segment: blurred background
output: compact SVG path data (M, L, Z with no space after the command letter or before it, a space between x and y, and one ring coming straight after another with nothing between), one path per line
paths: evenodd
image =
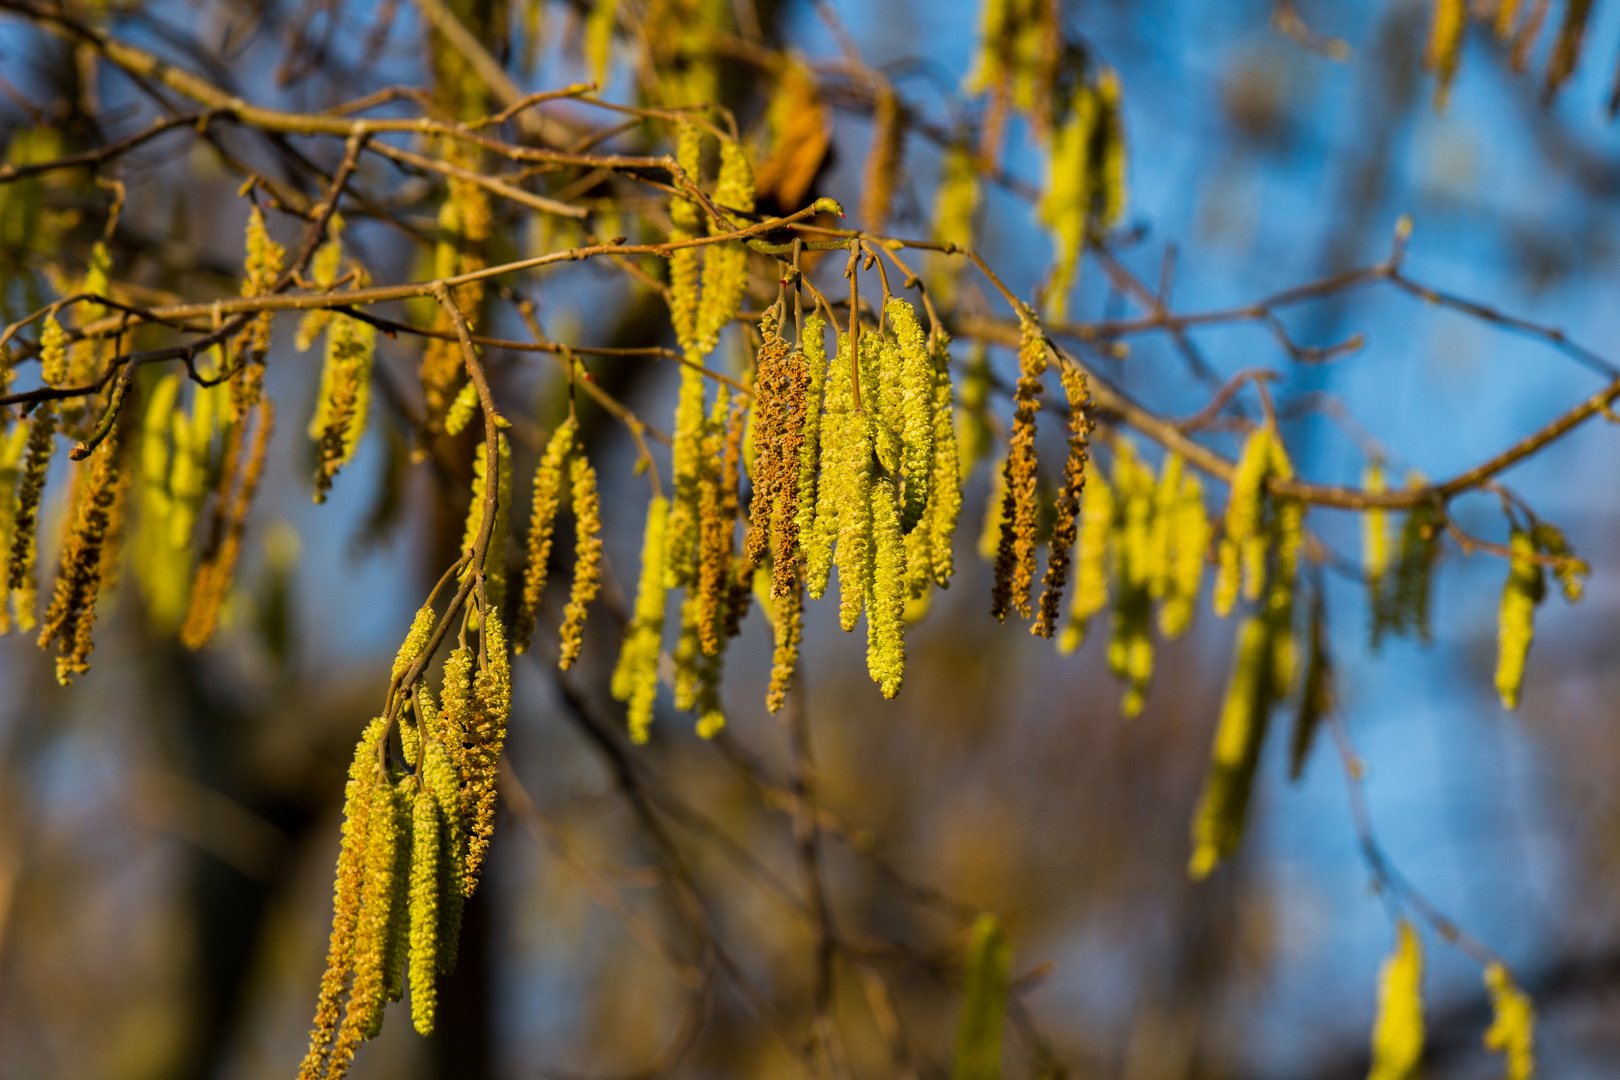
M1127 722L1097 639L1073 656L987 615L991 573L973 551L989 481L983 463L970 480L952 585L912 634L906 690L884 702L827 601L808 606L801 698L818 788L829 915L849 950L835 962L831 1003L850 1076L942 1076L949 1072L965 929L981 909L1001 914L1013 942L1015 995L1005 1059L1008 1076L1337 1078L1362 1075L1391 919L1361 852L1341 762L1325 738L1297 784L1286 780L1284 709L1265 748L1244 852L1201 886L1186 881L1188 835L1231 652L1232 627L1201 607L1193 633L1161 648L1146 711ZM372 425L326 506L310 502L316 355L295 353L283 319L268 374L282 417L221 639L201 655L150 634L129 584L103 613L93 671L65 690L29 641L0 641L0 1078L291 1077L301 1057L326 946L343 774L356 736L381 702L394 649L460 540L471 443L410 465L416 340L381 338ZM1620 5L1596 3L1580 67L1553 105L1540 100L1548 32L1524 76L1481 24L1471 28L1446 110L1420 64L1430 5L1412 0L1298 5L1309 27L1350 47L1336 60L1278 33L1262 0L1072 0L1063 23L1124 84L1130 203L1112 248L1123 264L1185 311L1220 309L1387 256L1401 214L1415 221L1405 269L1418 281L1547 325L1620 364L1620 137L1605 111L1620 38ZM815 925L794 852L790 727L763 710L770 632L756 611L727 660L725 735L705 743L663 697L651 745L630 751L606 686L635 573L647 490L626 432L586 409L592 457L602 478L610 582L576 673L556 675L553 638L519 664L505 806L435 1037L419 1040L399 1010L356 1062L355 1077L801 1076L815 980ZM1375 841L1408 881L1511 966L1537 1003L1542 1076L1580 1078L1620 1073L1620 740L1610 715L1618 668L1615 434L1598 421L1543 451L1503 478L1594 565L1585 602L1542 607L1521 710L1504 713L1490 683L1503 560L1446 544L1436 573L1432 640L1370 641L1365 589L1353 574L1324 574L1340 718L1361 759ZM1599 389L1606 379L1540 342L1377 284L1285 310L1289 335L1310 346L1366 335L1363 349L1323 364L1296 364L1260 324L1133 338L1127 357L1083 354L1103 375L1161 414L1187 416L1238 370L1268 366L1295 465L1314 481L1356 484L1370 447L1405 472L1443 478L1485 459ZM112 32L205 74L248 99L310 110L424 76L417 9L401 3L374 59L366 51L382 12L363 0L164 1L96 8ZM121 164L129 195L112 245L119 278L196 297L234 292L246 209L229 156L274 173L278 160L250 133L219 127L209 140L158 140ZM850 43L935 126L960 122L980 16L965 0L748 4L749 11L811 61L833 63ZM0 126L14 132L65 115L113 138L153 115L129 80L102 70L93 118L75 112L85 82L72 50L11 16L0 19ZM660 305L620 274L586 265L539 274L523 285L551 338L589 344L659 344L668 334ZM1499 1076L1479 1040L1490 1016L1477 965L1426 930L1430 1077ZM979 248L1024 297L1046 274L1049 246L1025 199L987 185ZM502 409L544 430L564 408L552 360L491 353ZM655 425L668 426L676 372L655 362L591 360L592 375ZM811 192L857 206L870 116L842 108ZM577 82L581 7L549 2L528 90ZM929 231L940 148L911 137L890 231L912 237ZM358 218L345 236L381 283L406 278L419 258L403 231ZM1139 312L1088 259L1070 315L1078 322ZM427 182L380 171L361 177L407 220L432 222ZM1353 567L1359 558L1359 518L1315 509L1309 526ZM1004 166L1015 180L1044 184L1042 153L1014 119ZM1488 494L1453 505L1468 533L1502 542L1507 522ZM575 242L534 228L500 236L512 256ZM630 99L634 48L620 41L609 95ZM341 146L303 139L297 149L329 169ZM523 324L499 307L489 332L522 339Z

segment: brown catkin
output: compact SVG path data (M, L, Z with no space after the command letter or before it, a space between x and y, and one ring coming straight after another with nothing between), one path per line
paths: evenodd
M735 485L727 482L726 475L733 458L726 421L730 408L730 396L726 387L720 386L704 435L702 451L704 462L720 464L705 469L699 481L699 541L697 586L698 606L698 642L704 655L713 656L719 653L725 623L734 536L735 510ZM725 490L731 486L731 512L727 514Z
M798 447L804 438L796 412L790 416L792 401L790 346L776 331L774 312L768 312L760 328L764 339L756 359L753 407L754 484L744 551L752 567L763 561L774 532L778 531L777 521L785 498L796 491L798 483ZM792 438L791 454L785 442Z
M575 519L575 565L570 598L560 630L559 669L568 670L579 656L583 643L583 630L589 606L594 600L600 588L602 543L600 509L595 470L581 453L572 459L569 464L573 511Z
M115 431L80 468L81 474L75 492L72 522L60 554L54 596L45 616L38 643L42 650L57 642L56 678L64 686L76 675L89 670L88 657L92 644L91 634L104 563L104 547L125 482L119 470L121 441Z
M53 449L57 418L52 406L46 403L35 410L30 426L18 488L13 523L12 544L7 565L6 583L18 627L26 633L36 625L35 608L37 592L35 569L37 554L37 519Z
M1547 67L1544 88L1544 100L1550 101L1574 72L1579 58L1589 17L1594 6L1594 0L1569 0Z
M1037 620L1031 627L1032 633L1049 638L1055 633L1073 548L1077 537L1077 524L1089 452L1089 436L1093 426L1090 416L1090 398L1084 374L1075 365L1064 365L1060 373L1070 409L1069 438L1064 480L1056 501L1056 513Z
M1039 409L1040 377L1046 367L1046 348L1037 326L1029 319L1024 320L1019 354L1020 374L1014 397L1015 411L1004 470L1005 485L990 614L1003 621L1011 610L1026 618L1031 614L1030 593L1034 578L1036 535L1038 523L1036 433L1036 415Z
M266 399L260 401L258 407L259 418L240 470L241 481L221 518L221 540L215 552L199 566L194 580L186 617L181 629L181 641L188 649L197 650L207 645L217 627L220 610L231 585L247 515L261 477L274 421L274 406ZM220 489L222 497L231 491L229 470ZM239 433L243 419L235 430ZM233 440L240 446L240 438Z
M514 652L521 654L527 651L531 642L538 609L547 577L556 515L560 504L564 467L572 451L577 429L576 419L571 415L553 432L534 475L532 503L522 593L513 628Z

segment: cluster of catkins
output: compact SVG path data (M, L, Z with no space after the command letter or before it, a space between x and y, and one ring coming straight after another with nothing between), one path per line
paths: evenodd
M434 1028L437 977L455 967L462 904L476 888L493 829L499 762L511 708L510 664L498 607L488 601L487 578L483 604L466 608L460 645L445 660L438 702L420 677L431 657L427 648L434 639L435 613L431 601L418 612L394 663L387 713L370 722L357 745L346 788L342 840L335 883L333 925L309 1049L299 1072L301 1080L345 1076L359 1042L379 1034L387 1002L402 1000L408 982L413 1026L425 1036ZM390 731L398 721L398 759L392 754ZM470 627L476 627L474 644L466 639Z

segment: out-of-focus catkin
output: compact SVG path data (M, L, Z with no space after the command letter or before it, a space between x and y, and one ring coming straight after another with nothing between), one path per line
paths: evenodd
M1380 968L1377 1013L1371 1039L1372 1063L1368 1080L1408 1080L1416 1075L1422 1059L1425 1033L1422 994L1423 961L1421 944L1415 929L1405 918L1398 922L1396 947Z
M317 442L319 455L315 480L314 501L325 502L337 470L350 462L364 432L367 416L376 331L371 324L338 313L328 327L326 352L316 410L309 427L309 436Z
M1064 364L1060 373L1070 412L1068 446L1064 477L1055 502L1055 516L1037 618L1031 628L1032 633L1049 638L1055 633L1060 613L1061 600L1078 531L1078 516L1084 489L1087 462L1089 458L1089 439L1093 424L1090 415L1090 396L1084 374L1074 364Z
M701 277L701 293L695 315L695 342L698 353L707 354L715 348L721 331L737 316L747 284L749 249L738 240L706 246ZM736 140L721 140L720 169L713 200L721 207L748 212L754 210L754 176L746 151ZM709 225L711 236L731 231L728 227L711 219Z
M1534 610L1545 596L1545 576L1540 563L1536 561L1536 548L1530 532L1514 527L1510 540L1512 552L1508 576L1501 595L1498 632L1498 654L1495 682L1503 706L1511 710L1518 708L1528 653L1534 633Z
M1225 518L1225 531L1218 550L1218 567L1213 600L1215 613L1223 618L1231 613L1240 591L1253 590L1251 598L1258 595L1259 581L1251 578L1252 566L1246 557L1263 538L1264 484L1270 467L1272 434L1269 428L1262 425L1254 430L1247 439L1233 478ZM1263 561L1259 571L1263 577Z
M1517 987L1505 966L1498 962L1492 962L1485 967L1484 981L1492 1002L1493 1019L1484 1036L1484 1047L1504 1056L1505 1080L1532 1080L1535 1070L1534 1035L1534 1009L1530 997Z
M1468 0L1433 0L1428 40L1423 57L1424 66L1438 76L1438 83L1435 93L1436 108L1443 108L1447 102L1450 85L1455 75L1466 28Z
M464 576L481 567L484 574L484 592L489 605L496 610L503 609L507 576L506 555L512 495L512 468L510 447L505 435L497 435L496 478L492 523L482 562L476 567L471 564L463 572ZM473 466L473 481L462 543L463 552L473 552L482 529L489 481L488 442L481 442L477 445Z
M1262 617L1245 618L1238 632L1238 646L1219 719L1212 751L1212 762L1192 826L1193 853L1189 862L1189 875L1195 880L1203 880L1220 862L1237 852L1243 835L1255 769L1270 713L1272 681L1269 669L1272 652L1272 629Z
M626 633L610 686L611 692L616 699L627 703L627 721L632 741L639 744L647 741L656 695L666 596L663 561L669 502L661 496L653 498L649 504L643 540L641 569L632 621Z
M1092 460L1085 467L1078 545L1078 557L1075 586L1067 622L1058 642L1058 651L1063 654L1071 653L1083 643L1090 617L1107 606L1109 598L1109 559L1116 505L1113 489Z

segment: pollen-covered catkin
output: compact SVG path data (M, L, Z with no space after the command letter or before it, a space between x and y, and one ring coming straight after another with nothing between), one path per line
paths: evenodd
M799 348L805 377L805 402L799 446L796 522L801 545L810 543L816 520L817 470L820 463L823 399L827 381L827 359L825 345L825 320L818 311L804 318Z
M359 1042L378 1033L387 999L389 955L394 942L394 919L406 913L393 910L396 897L395 878L401 846L407 840L408 818L402 821L397 790L373 757L367 793L369 808L359 915L356 925L352 981L345 1013L328 1060L328 1078L345 1076Z
M936 399L936 371L914 309L902 298L890 298L885 305L885 311L894 333L899 359L898 384L900 392L899 415L904 483L900 522L903 533L910 533L922 519L929 499L934 468L934 454Z
M1079 533L1076 579L1067 622L1058 642L1058 651L1063 654L1071 653L1083 643L1089 619L1107 605L1109 597L1109 557L1116 507L1114 492L1094 461L1088 461L1085 469Z
M1031 614L1030 591L1034 580L1036 536L1038 524L1036 433L1036 415L1040 407L1041 376L1046 366L1046 347L1037 326L1026 317L1022 325L1022 339L1019 352L1020 374L1014 397L1015 410L1004 469L1006 482L990 614L1001 621L1013 610L1025 618Z
M507 574L506 555L512 494L510 446L505 435L497 435L496 480L493 519L481 567L484 573L484 594L489 605L498 610L503 609ZM467 552L474 550L482 528L489 472L487 442L480 442L475 452L472 489L461 549ZM463 576L478 568L470 564Z
M466 810L466 854L464 859L462 892L465 897L473 894L493 832L499 762L505 740L511 708L511 680L504 631L497 609L489 608L483 614L478 669L472 680L471 719L464 736L463 805Z
M954 571L954 539L962 504L962 477L958 451L953 404L953 388L949 370L948 340L943 330L936 327L935 338L930 354L934 372L934 449L926 525L926 541L933 580L941 588L947 588Z
M696 574L699 543L699 505L701 480L706 467L704 441L707 428L704 407L705 391L702 374L690 365L682 365L672 444L673 493L666 554L666 587L673 588L691 584Z
M42 650L57 641L56 679L65 686L75 675L88 671L96 601L101 588L106 542L127 482L120 470L122 437L115 431L98 447L89 460L81 464L75 488L71 524L61 548L53 598L45 615L38 642Z
M1506 1066L1504 1080L1532 1080L1535 1070L1534 1037L1534 1009L1530 998L1515 985L1507 969L1499 961L1486 965L1484 981L1492 1002L1493 1019L1484 1036L1484 1047L1502 1055Z
M1236 852L1241 842L1255 770L1270 711L1272 632L1265 619L1251 617L1243 621L1238 633L1238 648L1220 714L1212 752L1212 762L1193 823L1192 836L1194 850L1188 865L1192 880L1202 880L1222 861Z
M859 619L872 573L872 497L875 463L870 428L861 414L852 414L846 420L838 451L842 457L838 480L840 490L831 496L839 505L837 544L834 557L839 572L840 627L847 632L852 631Z
M1534 610L1546 594L1543 567L1535 560L1536 550L1531 534L1515 527L1509 541L1513 554L1500 602L1498 636L1498 655L1495 682L1503 707L1515 710L1519 703L1528 652L1532 642Z
M579 656L583 642L583 629L589 605L593 602L600 588L602 543L600 510L595 470L581 453L570 460L570 479L575 527L575 564L570 599L565 611L565 619L560 631L559 669L567 670Z
M1089 414L1090 398L1084 374L1075 365L1065 364L1060 372L1070 411L1068 451L1063 482L1056 499L1054 523L1037 619L1030 632L1049 639L1055 632L1060 612L1061 597L1066 584L1069 565L1077 536L1078 518L1089 454L1089 437L1093 424Z
M791 587L786 595L778 597L774 595L774 582L769 612L774 632L773 664L767 691L767 710L773 714L779 711L784 703L796 670L802 637L803 591L795 573Z
M816 489L816 502L813 529L800 535L806 561L806 584L809 597L819 599L825 592L833 563L834 546L841 527L841 515L846 506L851 478L848 468L851 459L850 442L863 434L864 426L853 413L851 368L851 349L848 336L840 334L835 354L829 361L824 386L826 413L820 422L818 456L820 469Z
M665 538L669 512L669 501L661 496L653 498L649 504L643 540L641 569L632 621L626 633L610 685L613 698L627 703L627 721L632 741L639 744L647 741L657 689L659 652L661 647L666 597L663 561Z
M11 617L8 601L7 574L16 521L18 489L24 449L29 437L29 426L21 424L7 431L0 432L0 635L11 631Z
M1573 550L1561 530L1548 521L1538 521L1532 526L1531 536L1537 551L1560 560L1551 566L1551 570L1566 600L1572 603L1578 602L1584 594L1584 578L1590 575L1590 567L1585 561L1575 557Z
M534 475L532 502L525 563L523 588L513 628L514 651L519 654L526 652L531 642L537 613L547 576L556 516L560 503L565 464L571 455L577 430L577 421L572 415L553 431Z
M719 389L705 432L703 451L706 467L699 481L699 560L697 580L699 603L699 641L703 653L708 656L718 655L725 627L732 558L735 538L736 503L735 458L732 433L727 421L731 408L730 392L723 384ZM740 423L736 439L740 445Z
M350 462L364 432L367 416L376 331L371 324L338 313L328 328L326 351L316 412L310 423L309 436L318 443L319 457L315 478L314 501L324 503L338 469Z
M905 662L904 627L905 605L909 590L906 574L906 551L893 480L881 475L870 485L872 563L867 608L868 630L868 670L886 698L892 698L898 693L903 679Z
M187 611L180 633L181 643L188 649L197 650L207 645L217 628L221 608L230 589L248 514L261 477L274 424L274 410L271 401L259 400L252 441L245 444L240 430L247 423L245 414L231 430L234 434L228 445L240 447L238 455L231 455L236 465L227 469L219 489L221 503L229 506L221 515L219 527L222 537L214 553L198 567L193 583ZM232 494L233 474L241 476Z
M378 767L377 748L387 731L386 720L379 716L367 726L357 745L346 783L341 843L334 886L334 910L326 967L322 977L309 1048L299 1070L299 1080L318 1080L322 1076L342 1014L342 999L354 965L356 937L362 905L371 818L371 790Z
M1250 434L1234 474L1225 519L1225 532L1218 550L1218 567L1213 600L1215 613L1223 618L1230 614L1242 589L1252 588L1257 597L1260 583L1248 581L1250 568L1245 557L1261 533L1265 481L1271 461L1271 430L1261 425Z
M26 633L36 626L35 608L37 595L36 571L38 514L54 444L57 416L52 406L47 402L36 408L29 424L29 434L18 484L7 571L6 585L17 627Z
M425 1036L432 1033L437 1001L436 992L441 874L439 864L442 836L438 805L432 793L424 784L413 798L413 836L409 892L409 973L412 1020L417 1033Z
M1398 922L1396 947L1380 969L1377 1013L1371 1039L1372 1059L1368 1080L1408 1080L1416 1074L1423 1056L1424 1022L1422 995L1423 960L1421 944L1415 929L1405 918Z
M463 898L464 836L461 821L459 781L450 752L438 737L430 737L424 743L421 776L437 807L440 830L439 878L438 889L439 917L435 969L441 975L454 970L457 956ZM422 698L425 713L432 713L431 696L424 687ZM428 724L430 734L436 725Z
M1201 589L1211 528L1203 501L1201 482L1196 476L1184 474L1179 495L1173 510L1174 519L1170 526L1171 542L1166 596L1159 615L1160 632L1168 639L1179 637L1191 623Z
M737 316L747 284L749 249L738 240L706 246L701 277L701 292L695 314L695 343L698 354L707 354L715 349L721 331ZM721 142L721 160L714 200L721 208L752 212L754 206L754 177L746 150L736 141L724 138ZM711 235L732 231L726 226L711 219L708 224Z

